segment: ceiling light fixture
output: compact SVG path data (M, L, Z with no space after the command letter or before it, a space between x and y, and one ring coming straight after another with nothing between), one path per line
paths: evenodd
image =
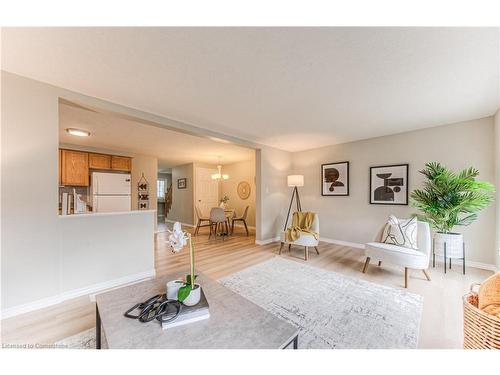
M75 128L67 128L66 131L68 133L71 135L82 137L86 137L90 136L91 133L89 131Z
M222 174L222 165L217 165L218 173L212 174L211 177L212 179L217 180L226 180L230 177L226 174Z
M222 171L221 158L222 157L218 156L218 166L217 164L218 173L212 174L211 177L214 180L228 180L229 176L227 174L223 174Z

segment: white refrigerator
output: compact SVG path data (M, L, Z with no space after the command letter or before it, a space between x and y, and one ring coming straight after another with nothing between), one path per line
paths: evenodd
M131 178L130 174L93 172L91 178L91 190L93 206L93 212L112 212L131 211Z

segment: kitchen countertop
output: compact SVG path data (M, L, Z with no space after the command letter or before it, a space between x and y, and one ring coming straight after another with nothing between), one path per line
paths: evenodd
M99 212L95 213L91 212L77 214L65 215L59 215L59 218L66 218L87 217L101 216L120 215L132 215L146 213L152 212L156 212L156 210L152 209L148 209L150 210L133 210L129 211L113 212Z

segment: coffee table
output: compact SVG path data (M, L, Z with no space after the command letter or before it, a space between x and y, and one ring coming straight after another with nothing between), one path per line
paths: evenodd
M96 295L96 348L101 349L101 333L105 336L108 348L114 349L139 348L175 349L283 349L292 346L295 350L298 344L298 329L206 276L201 273L196 280L201 284L210 306L210 319L164 330L158 321L143 323L123 316L124 312L136 304L165 291L165 285L170 280L177 279L186 273L178 273L145 281Z

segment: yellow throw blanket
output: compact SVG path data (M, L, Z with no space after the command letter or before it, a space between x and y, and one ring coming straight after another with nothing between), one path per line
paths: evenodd
M307 233L312 235L317 241L319 234L311 230L312 224L315 218L315 213L311 212L294 212L293 214L291 227L286 230L285 235L285 239L287 242L291 242L295 241L301 237L301 233Z

